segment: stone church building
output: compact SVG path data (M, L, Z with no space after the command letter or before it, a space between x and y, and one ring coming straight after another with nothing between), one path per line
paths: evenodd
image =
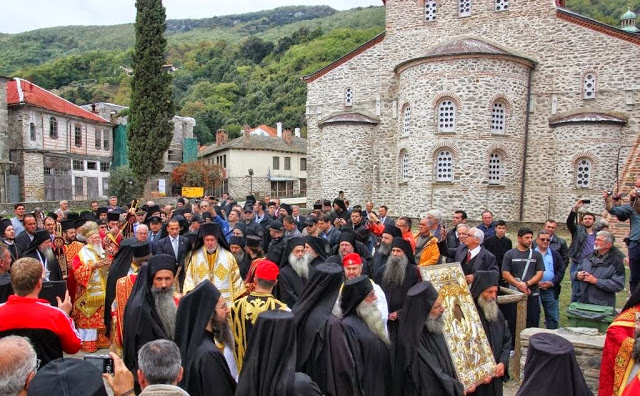
M422 216L433 207L449 215L454 209L464 208L472 219L479 219L482 210L491 209L499 219L539 222L551 217L563 222L574 202L582 197L592 199L591 210L603 211L602 190L616 189L616 176L620 181L636 163L640 116L640 35L634 32L635 20L622 22L626 29L611 27L564 8L564 0L386 0L386 31L319 71L304 77L308 85L307 115L308 129L308 200L335 196L342 189L353 204L369 201L390 206L391 215Z

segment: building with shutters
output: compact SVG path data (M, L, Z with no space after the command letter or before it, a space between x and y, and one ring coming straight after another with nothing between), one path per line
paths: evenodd
M640 41L633 12L623 16L620 28L609 26L566 9L563 0L386 0L386 31L326 67L304 77L307 84L308 201L335 196L341 189L353 204L388 204L392 215L422 216L432 207L449 214L460 207L468 211L470 218L480 218L481 211L489 209L505 220L542 221L550 217L563 221L572 205L580 198L590 198L592 211L603 211L602 191L613 189L627 166L634 166L640 124Z

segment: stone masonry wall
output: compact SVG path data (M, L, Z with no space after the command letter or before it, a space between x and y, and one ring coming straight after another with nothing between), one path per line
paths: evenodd
M18 166L20 170L20 177L22 194L21 195L24 199L25 202L36 201L43 201L45 197L44 175L43 168L43 156L41 153L33 152L21 152L20 161Z
M434 183L428 178L433 166L431 149L434 137L426 131L412 130L415 138L400 139L399 134L403 98L415 90L412 106L425 90L443 92L450 79L442 75L427 75L424 82L409 79L405 84L394 70L400 63L423 56L444 43L465 38L479 39L536 62L532 75L529 114L529 135L525 186L524 221L542 221L548 216L563 220L571 205L579 198L591 198L596 210L601 210L601 190L611 188L615 174L617 150L621 146L621 170L625 163L637 138L640 113L637 102L640 89L634 82L640 79L639 48L637 44L561 19L552 0L510 0L509 11L497 12L493 10L494 0L473 0L471 17L458 17L456 0L438 1L438 16L435 22L425 22L423 1L387 0L387 28L384 40L308 84L309 200L343 188L349 197L355 194L342 187L343 181L331 172L332 166L345 154L345 150L327 152L319 145L321 136L317 121L339 112L356 111L381 119L375 130L371 172L373 176L372 195L364 198L391 202L391 213L417 216L434 206L449 206L455 203L470 211L490 206L503 216L513 216L519 213L519 173L522 166L522 148L507 139L498 139L507 149L505 172L511 172L506 187L492 189L471 184L464 190L454 191ZM461 99L462 108L485 108L489 95L485 88L497 96L509 88L503 81L491 80L492 85L478 86L472 77L456 79L453 93ZM593 110L622 113L630 121L624 126L588 123L554 128L549 126L549 118L572 112ZM487 171L486 143L473 148L475 155L465 156L456 168L456 177L462 180ZM575 165L580 156L593 158L592 185L585 189L575 189ZM421 172L406 184L398 183L398 155L402 147L411 148L412 168ZM585 72L595 73L597 80L596 99L582 99L582 83ZM472 119L480 113L460 114L459 122L467 122L476 131L486 130L486 122ZM355 92L353 109L344 108L344 89L351 86ZM333 138L339 141L353 133L352 126L333 129ZM446 138L458 147L467 145L465 135ZM479 74L490 69L489 63L475 65ZM513 117L524 114L515 112L510 116L509 125L519 122ZM424 104L431 104L432 95L424 95ZM414 165L413 158L425 159ZM351 177L362 177L354 171Z

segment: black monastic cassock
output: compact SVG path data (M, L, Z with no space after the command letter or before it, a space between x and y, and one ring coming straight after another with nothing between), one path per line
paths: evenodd
M294 248L298 246L304 247L305 243L304 238L292 238L287 241L287 246L278 277L278 281L277 286L274 290L274 296L289 307L292 307L300 297L308 280L300 276L299 276L289 263L289 257Z
M39 252L38 248L42 243L51 238L50 234L45 230L39 230L34 233L34 238L31 242L26 250L20 254L20 257L30 257L39 260L49 273L49 281L58 281L62 280L62 273L56 258L53 254L49 257L45 257L45 254Z
M115 298L116 290L116 284L119 279L127 275L132 263L133 255L132 245L137 242L135 238L128 238L122 241L110 267L107 278L105 300L104 319L106 331L106 337L110 336L111 326L111 306Z
M176 333L175 340L180 349L182 357L182 364L184 368L183 379L179 385L192 396L199 396L210 395L213 391L216 396L233 396L236 388L236 382L231 373L223 352L215 345L214 334L206 329L211 317L215 315L215 307L221 295L220 291L208 280L204 280L194 289L182 298L179 305L176 318Z
M355 375L354 361L349 349L347 340L340 320L331 313L342 285L344 273L343 268L333 263L326 263L316 266L300 298L292 310L295 316L297 337L297 358L296 369L309 375L325 396L356 396L360 394Z
M421 280L409 242L401 238L395 237L391 247L397 247L403 250L409 261L406 267L404 279L402 285L393 285L389 284L383 280L383 276L386 265L380 268L374 276L374 280L382 289L385 294L388 305L389 313L398 312L403 306L408 290ZM397 340L398 320L393 321L389 319L387 326L392 345L397 345Z
M134 287L125 308L123 327L123 360L129 371L136 372L138 368L137 361L137 354L140 348L148 342L159 339L170 339L155 308L155 301L151 289L155 274L161 270L171 270L175 275L176 269L176 262L174 256L162 254L151 257L147 265L140 268Z
M487 384L477 385L475 392L471 395L480 396L503 396L503 383L509 379L508 371L511 346L511 335L509 331L508 326L502 312L498 309L498 318L493 321L488 321L485 316L484 312L478 303L478 298L484 291L493 286L498 287L498 274L493 271L477 271L474 275L474 281L471 286L471 293L475 303L484 329L493 353L495 359L497 363L503 363L505 367L505 376L498 378L494 378L491 383Z
M455 370L443 334L435 334L428 331L426 327L426 320L438 297L438 293L429 281L425 281L416 285L409 290L406 296L406 302L399 315L398 343L395 348L395 358L393 390L395 396L417 396L421 395L438 396L462 396L464 392L463 386L456 378Z
M379 336L372 332L364 321L358 315L356 309L373 289L371 281L367 276L360 276L345 282L341 296L341 307L343 315L342 323L346 334L350 350L354 358L356 374L363 395L372 396L387 396L390 390L391 380L389 373L391 373L391 362L389 348Z
M270 310L259 314L254 329L251 334L244 366L240 375L236 392L236 396L305 396L319 393L317 387L307 375L296 375L295 367L296 363L296 328L294 316L291 312L280 310ZM311 393L308 389L314 389Z

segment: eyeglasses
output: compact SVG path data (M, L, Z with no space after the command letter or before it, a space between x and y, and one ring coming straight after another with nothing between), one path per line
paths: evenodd
M548 242L552 240L549 238L540 238L538 239L542 242Z
M40 368L41 362L41 360L40 359L36 359L36 364L34 370L36 371Z

